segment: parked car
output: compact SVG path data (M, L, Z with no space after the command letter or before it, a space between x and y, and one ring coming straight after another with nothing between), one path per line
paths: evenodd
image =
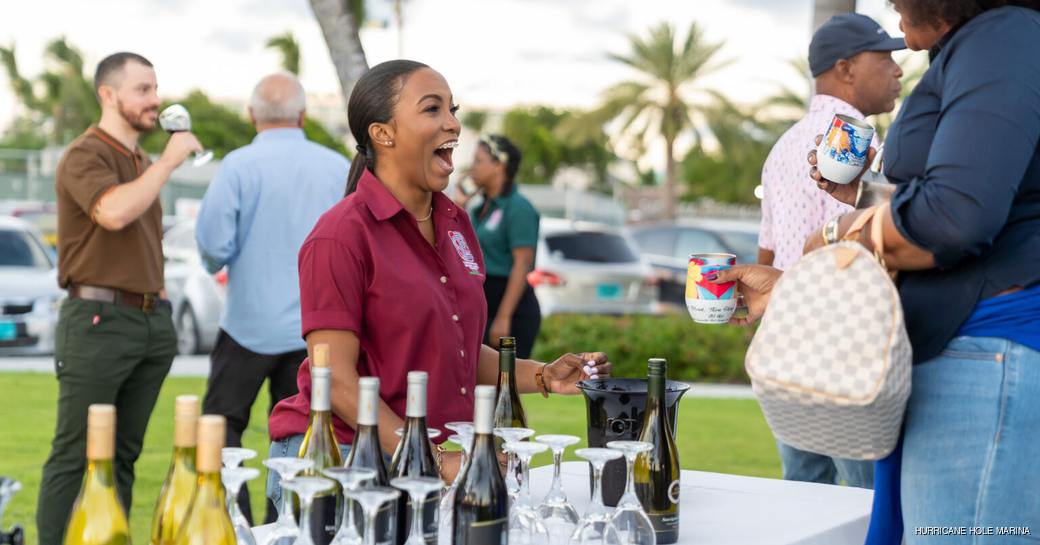
M195 220L184 220L166 230L163 240L163 250L165 258L165 287L172 306L173 317L178 337L178 353L188 355L208 352L214 346L219 329L219 321L225 302L227 277L226 268L213 275L205 269L198 251L195 239Z
M534 288L544 316L561 313L602 314L626 314L657 313L659 309L658 288L651 268L639 255L634 244L622 231L605 225L546 218L541 220L535 270L528 274L528 281Z
M0 214L19 218L25 220L36 228L45 243L52 249L57 248L57 206L54 202L31 201L7 201L0 204Z
M42 355L54 353L54 334L60 304L65 292L58 287L56 263L37 229L27 222L17 218L0 216L0 355Z
M715 219L700 219L651 224L630 228L630 233L638 245L642 255L652 266L660 284L660 297L662 302L685 307L685 294L686 274L690 253L728 253L736 255L738 263L757 263L759 223L754 221Z

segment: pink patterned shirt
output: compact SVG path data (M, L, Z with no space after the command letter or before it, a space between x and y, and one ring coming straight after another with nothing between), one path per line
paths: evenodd
M836 113L862 119L866 117L851 105L833 96L817 94L811 100L808 114L784 133L774 146L764 164L762 178L765 195L762 201L762 220L758 246L775 253L773 267L785 270L797 262L803 254L804 245L808 237L833 216L851 211L851 207L836 200L818 188L809 175L808 153L813 149L815 136L824 133ZM872 145L876 148L878 143L876 134Z

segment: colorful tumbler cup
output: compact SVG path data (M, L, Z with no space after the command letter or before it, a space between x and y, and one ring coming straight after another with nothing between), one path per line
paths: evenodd
M707 280L706 275L733 267L736 263L736 255L717 253L693 253L689 258L685 298L689 313L695 322L705 324L726 324L733 315L737 304L735 282L717 284Z
M839 114L834 117L817 150L817 167L824 178L838 184L849 184L864 170L868 157L868 152L875 129L867 123L851 117Z

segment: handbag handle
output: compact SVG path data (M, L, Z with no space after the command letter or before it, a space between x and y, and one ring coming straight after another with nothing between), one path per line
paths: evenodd
M858 239L867 222L874 220L871 226L870 238L874 248L874 253L875 257L884 268L887 268L884 258L884 250L883 227L884 216L888 210L889 203L885 202L866 209L854 222L841 240L852 242L856 242Z

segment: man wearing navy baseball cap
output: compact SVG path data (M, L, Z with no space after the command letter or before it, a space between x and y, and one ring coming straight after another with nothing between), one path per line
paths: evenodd
M831 18L816 31L810 44L808 58L816 89L806 116L785 133L774 146L764 165L761 179L765 192L762 202L762 220L759 244L759 263L787 269L800 259L806 239L830 218L852 210L820 190L809 176L805 161L817 135L825 132L836 113L860 119L893 110L900 93L902 72L890 53L905 48L904 38L893 38L875 21L865 15L846 13ZM785 479L835 484L843 481L852 486L871 488L873 483L873 463L838 459L799 450L778 442ZM879 144L875 135L874 147Z

